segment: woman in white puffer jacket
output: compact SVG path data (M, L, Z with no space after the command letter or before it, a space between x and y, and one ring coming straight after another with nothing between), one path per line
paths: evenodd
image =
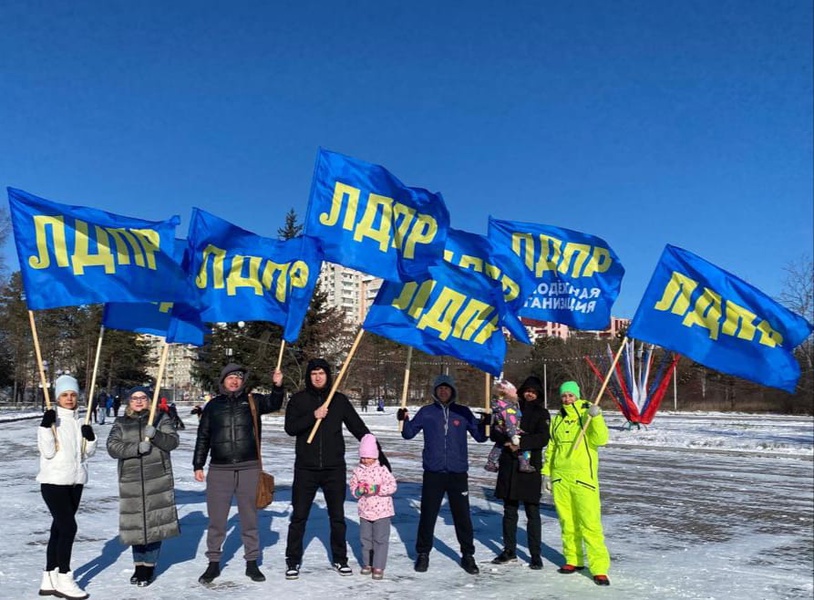
M41 494L53 518L47 548L46 568L43 574L39 595L52 595L71 600L82 600L89 597L75 582L70 566L72 548L77 530L75 515L78 509L84 486L88 479L87 458L95 453L97 441L91 425L82 425L77 413L79 387L76 379L68 375L62 375L55 382L55 392L57 408L47 410L38 429L38 447L40 455L40 470L36 478L41 485Z

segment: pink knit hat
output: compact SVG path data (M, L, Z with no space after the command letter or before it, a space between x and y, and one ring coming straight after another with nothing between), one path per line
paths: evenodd
M360 441L359 452L360 458L378 458L379 452L376 438L371 434L365 434Z

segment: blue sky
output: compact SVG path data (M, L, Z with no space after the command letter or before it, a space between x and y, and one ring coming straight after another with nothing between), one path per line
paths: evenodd
M727 0L582 2L388 1L327 2L289 1L66 2L6 0L0 4L0 74L4 88L0 97L0 182L54 200L155 220L180 214L184 236L195 205L261 235L273 236L291 207L304 219L316 152L319 146L386 166L406 184L442 192L456 228L485 234L488 216L551 224L601 236L613 247L627 270L614 314L632 316L666 242L688 249L775 296L780 290L785 265L811 252L814 244L812 6L810 1ZM4 249L10 267L17 268L12 246Z

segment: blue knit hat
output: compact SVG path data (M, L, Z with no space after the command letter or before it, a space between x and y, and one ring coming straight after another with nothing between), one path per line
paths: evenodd
M138 386L138 385L129 389L126 393L126 398L129 400L135 394L139 392L143 393L150 399L152 399L152 390L145 386Z

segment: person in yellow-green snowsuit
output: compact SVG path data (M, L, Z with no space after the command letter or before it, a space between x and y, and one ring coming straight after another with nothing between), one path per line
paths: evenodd
M609 585L608 572L610 564L610 556L604 542L598 476L598 458L597 447L607 444L609 435L601 410L598 406L581 399L579 385L573 381L567 381L560 386L562 408L552 420L550 441L547 447L545 461L542 471L544 489L551 493L561 526L563 549L565 564L557 570L561 573L569 574L584 569L586 554L594 582L598 585ZM586 433L578 448L572 452L573 446L590 415L590 421Z

